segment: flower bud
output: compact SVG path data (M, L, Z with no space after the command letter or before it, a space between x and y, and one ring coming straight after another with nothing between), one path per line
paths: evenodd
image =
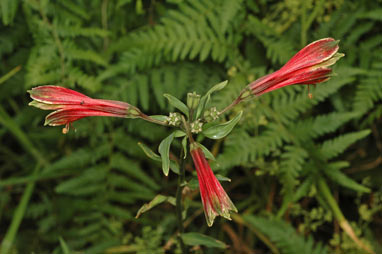
M209 109L204 112L204 117L207 122L211 122L219 118L219 113L216 108L217 107L213 107Z
M191 132L194 133L198 133L202 131L203 122L202 124L199 119L197 120L192 123L191 124Z
M175 112L176 113L170 113L168 117L167 116L167 121L169 125L175 126L179 126L181 122L181 116L180 114Z
M197 108L199 104L200 100L200 95L199 95L194 92L192 93L188 93L187 96L187 105L189 109L193 110Z

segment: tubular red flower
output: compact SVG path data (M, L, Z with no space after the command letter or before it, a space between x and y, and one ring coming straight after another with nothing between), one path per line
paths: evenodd
M29 105L45 110L55 110L55 111L46 116L45 125L55 126L60 125L66 125L63 131L65 134L68 130L69 124L84 117L93 116L101 116L120 117L124 118L138 116L141 111L127 103L118 101L97 99L93 99L85 95L70 89L58 86L40 86L28 91L33 100Z
M314 84L326 81L332 76L332 70L328 67L334 64L339 59L345 55L341 53L337 53L338 49L339 49L338 42L332 38L325 38L311 43L294 55L282 68L275 72L267 75L249 84L247 88L241 92L240 98L243 99L247 97L251 94L258 96L282 87L295 84Z
M208 163L201 148L198 147L194 142L191 146L191 153L193 160L194 164L196 168L198 178L201 197L203 205L205 215L208 226L212 226L214 221L215 217L219 215L227 219L231 220L230 215L231 211L237 212L236 208L215 176Z

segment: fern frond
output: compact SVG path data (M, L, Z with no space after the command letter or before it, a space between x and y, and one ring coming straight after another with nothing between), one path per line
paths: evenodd
M298 235L292 226L283 221L274 219L268 219L254 216L250 215L244 215L244 220L251 226L268 236L271 241L279 248L283 254L326 254L327 252L326 248L320 244L314 245L313 240L310 236L306 239L302 236Z
M348 133L330 140L325 141L321 146L320 151L321 158L327 160L334 158L343 152L352 144L357 141L369 135L370 134L370 130L365 130L361 131L349 133Z

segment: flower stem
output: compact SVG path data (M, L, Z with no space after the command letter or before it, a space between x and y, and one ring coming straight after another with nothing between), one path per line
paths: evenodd
M184 254L188 253L187 247L185 245L180 235L184 233L184 229L182 215L182 196L183 184L185 177L185 173L184 166L185 162L184 155L184 151L185 150L181 149L180 158L180 171L178 177L178 184L176 194L176 212L178 228L179 233L178 238L179 243L182 251L182 254Z
M225 113L227 111L231 109L235 106L241 102L241 98L240 96L236 99L229 105L221 111L220 110L219 115L221 115Z
M163 121L157 120L141 112L139 112L139 116L140 118L149 122L150 122L161 125L165 126L169 125L167 123Z

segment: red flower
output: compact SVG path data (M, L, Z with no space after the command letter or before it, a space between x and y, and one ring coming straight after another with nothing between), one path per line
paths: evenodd
M55 110L46 117L44 125L56 126L59 125L66 125L62 132L66 134L69 129L69 124L84 117L93 116L103 116L122 117L124 118L134 116L139 116L140 111L136 108L125 102L97 99L93 99L73 90L58 86L40 86L28 91L33 100L29 105L45 110Z
M295 84L314 84L326 81L330 78L332 70L328 67L334 64L339 59L345 55L341 53L337 53L338 49L339 49L338 42L332 38L325 38L311 43L306 46L290 59L282 68L275 72L267 75L249 84L247 88L241 94L240 98L243 99L247 97L251 94L258 96L282 87Z
M208 226L212 226L214 221L215 217L219 215L225 218L230 220L230 211L238 212L236 208L215 176L208 163L201 148L198 147L196 143L191 143L191 153L197 173L198 178L201 197L203 205L204 211Z

